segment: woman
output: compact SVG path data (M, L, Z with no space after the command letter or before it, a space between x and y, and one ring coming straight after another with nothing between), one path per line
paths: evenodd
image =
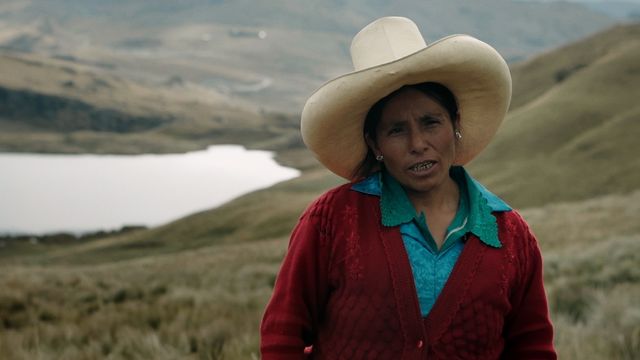
M406 18L390 17L375 20L355 36L350 50L356 71L326 83L310 97L303 110L301 128L304 141L325 167L352 182L326 192L305 211L294 231L261 326L263 359L499 359L555 359L553 336L542 280L542 261L536 240L519 214L469 176L463 167L487 145L507 112L511 94L511 80L506 63L493 48L469 36L455 35L426 46L415 24Z

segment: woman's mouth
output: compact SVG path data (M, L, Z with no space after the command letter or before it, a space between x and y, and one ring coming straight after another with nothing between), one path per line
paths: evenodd
M409 170L415 172L422 172L431 169L436 163L437 162L431 160L427 160L427 161L420 162L409 167Z

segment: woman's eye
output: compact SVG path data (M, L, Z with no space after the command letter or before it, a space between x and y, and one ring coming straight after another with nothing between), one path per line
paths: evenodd
M403 128L401 127L393 127L389 129L387 133L389 135L399 134L403 132Z
M440 124L442 122L438 119L434 118L427 118L422 121L423 126L432 127Z

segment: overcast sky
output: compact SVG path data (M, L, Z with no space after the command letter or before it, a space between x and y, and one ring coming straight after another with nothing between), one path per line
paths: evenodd
M540 2L565 1L569 2L588 3L627 3L640 4L640 0L513 0L516 1L536 1Z

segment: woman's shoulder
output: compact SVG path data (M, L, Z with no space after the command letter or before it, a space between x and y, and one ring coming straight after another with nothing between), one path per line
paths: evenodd
M538 242L529 225L522 215L517 210L513 209L511 211L499 212L494 213L498 224L499 234L501 242L510 244L520 249L535 248L538 246Z
M314 200L311 203L304 212L302 216L321 216L325 217L335 213L335 210L342 209L351 205L358 201L366 195L354 190L353 187L354 183L344 183L346 184L339 185L326 191Z
M528 224L521 214L517 210L513 208L507 211L494 211L493 214L496 218L499 225L503 225L507 226L511 228L513 227L520 228L528 228Z

